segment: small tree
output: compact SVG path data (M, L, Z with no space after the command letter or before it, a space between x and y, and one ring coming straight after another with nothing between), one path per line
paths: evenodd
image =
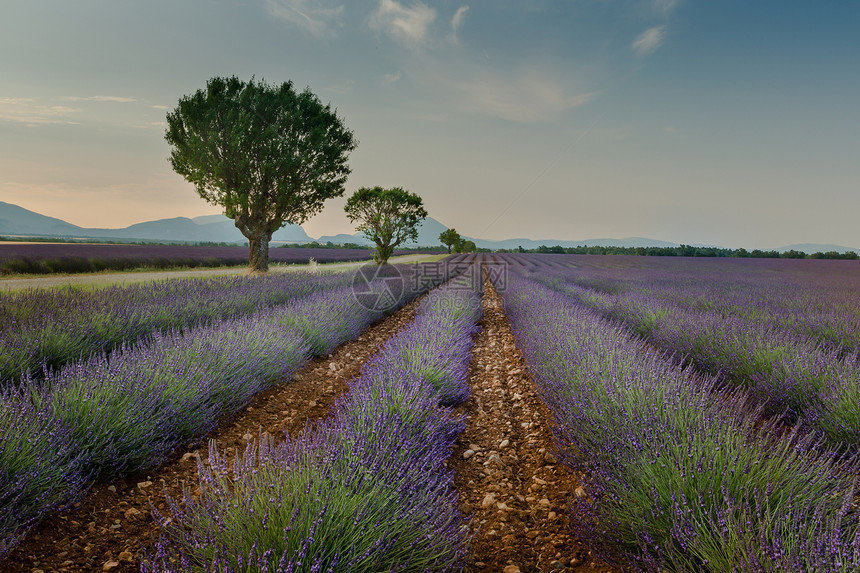
M454 246L454 253L465 253L476 252L477 248L474 242L470 240L465 240L461 238Z
M226 214L249 241L250 251L249 261L250 271L268 271L268 247L273 233L287 223L301 224L320 211L325 200L342 195L348 174L347 155L358 145L353 136L329 105L323 105L309 89L296 94L290 81L277 86L260 82L215 77L209 80L205 89L180 99L177 107L167 114L166 140L172 147L170 161L175 171L194 184L199 195L209 202L224 207Z
M345 209L349 222L359 222L357 229L364 233L365 237L376 244L375 261L379 264L385 264L396 247L404 242L417 241L418 232L417 228L421 221L428 216L421 198L398 187L386 189L377 186L372 188L360 188L348 199Z
M443 244L447 246L449 255L451 253L452 247L456 246L461 240L459 233L454 229L447 229L440 234L440 240Z

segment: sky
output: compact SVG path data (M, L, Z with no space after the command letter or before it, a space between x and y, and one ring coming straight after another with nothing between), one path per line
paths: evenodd
M328 201L323 211L302 225L311 236L354 231L343 212L346 197L361 186L402 187L421 196L431 217L469 237L577 240L639 236L680 243L771 249L794 243L830 243L860 248L860 0L442 0L438 1L356 0L4 0L0 5L0 200L82 226L115 228L153 219L214 214L221 208L206 203L168 163L170 148L164 139L165 114L216 75L306 86L335 109L360 142L348 160L352 170L344 197Z

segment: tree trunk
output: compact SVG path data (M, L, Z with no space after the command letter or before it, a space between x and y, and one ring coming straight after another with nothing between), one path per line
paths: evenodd
M385 264L393 253L394 247L377 242L377 249L374 255L374 261L379 265Z
M249 238L249 246L250 250L249 257L249 271L252 273L264 273L268 272L269 268L268 262L269 258L268 250L269 246L270 236L266 234L260 236Z

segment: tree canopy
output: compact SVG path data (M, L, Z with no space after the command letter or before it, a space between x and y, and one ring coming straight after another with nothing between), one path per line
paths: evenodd
M455 247L455 252L460 253L470 253L478 251L476 245L473 241L460 239Z
M462 239L458 232L454 229L447 229L440 234L440 240L448 249L448 253L451 254L452 247L456 247Z
M170 162L174 170L195 186L199 195L210 203L222 206L235 225L250 241L250 269L257 271L268 270L268 245L273 233L286 223L300 224L321 210L325 200L342 195L350 170L347 164L348 153L355 149L357 142L330 105L325 105L308 89L296 93L291 81L276 85L253 81L244 82L235 77L228 78L214 77L207 82L207 87L180 99L177 107L167 114L166 140L172 146Z
M372 188L360 188L348 199L345 209L348 219L352 222L359 222L357 229L376 245L374 260L379 264L385 263L399 244L417 240L419 224L428 214L420 197L401 188L397 187L386 189L377 186Z

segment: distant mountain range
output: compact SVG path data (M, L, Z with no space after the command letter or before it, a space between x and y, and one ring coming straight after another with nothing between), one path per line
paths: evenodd
M245 243L245 238L235 226L232 220L222 215L203 216L192 219L181 217L144 222L117 229L87 228L77 226L56 218L45 216L12 204L0 202L0 235L26 236L58 238L103 239L153 241ZM300 225L287 225L273 235L273 241L290 242L313 242Z
M521 246L525 249L534 249L542 245L549 246L559 245L563 247L588 246L656 247L669 247L678 246L678 244L651 239L634 237L622 239L593 239L582 241L569 241L553 239L536 240L525 238L519 238L500 240L489 240L464 236L464 239L471 240L480 248L497 249L515 249ZM449 228L432 217L427 217L419 228L417 246L437 246L441 244L439 238L440 234ZM344 243L348 242L366 245L372 244L360 233L351 235L343 234L319 237L318 241L324 243L329 241L333 243Z
M843 253L847 251L853 251L860 254L860 250L832 244L822 244L806 243L802 244L795 244L775 249L781 252L792 250L799 251L809 254L817 252L825 253L834 251L836 252Z
M192 218L178 217L145 222L118 229L86 228L71 224L60 219L42 215L13 204L0 201L0 235L7 236L71 239L99 239L125 241L179 242L212 242L243 243L247 240L235 226L232 220L223 215L211 215ZM592 239L573 241L566 240L517 238L493 241L478 238L464 237L473 241L479 248L500 249L533 249L543 245L569 247L583 246L632 247L676 247L675 243L640 237ZM300 225L287 224L273 235L273 242L289 243L330 242L337 244L352 243L363 245L371 244L361 233L351 234L325 235L315 239L309 236ZM440 245L439 235L448 227L428 216L419 228L418 242L407 246L427 247ZM778 251L796 250L808 253L833 251L842 252L851 250L860 253L858 249L829 244L796 244L774 249Z

